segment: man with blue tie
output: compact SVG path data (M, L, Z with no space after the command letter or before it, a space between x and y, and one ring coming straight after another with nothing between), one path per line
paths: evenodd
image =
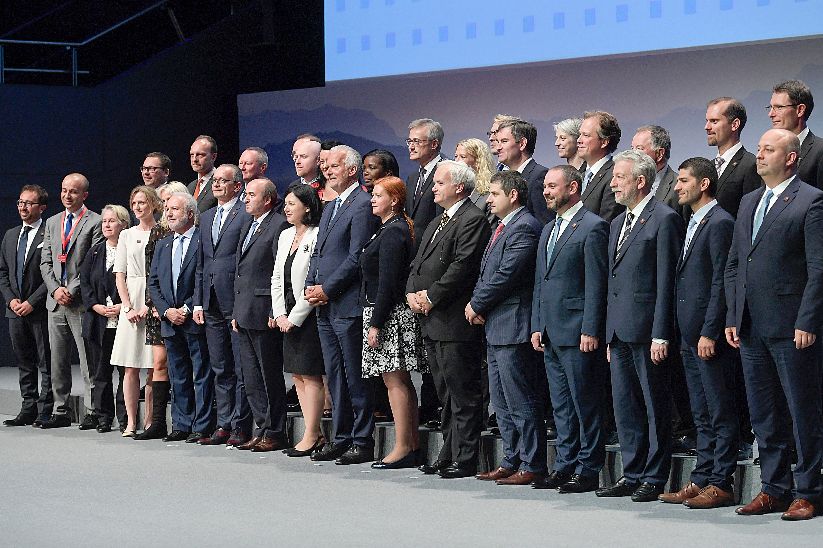
M362 307L359 303L359 256L365 244L376 230L379 218L372 215L369 194L360 187L359 178L362 162L358 152L345 145L337 145L330 150L327 160L327 183L339 196L325 207L321 218L319 230L306 281L306 299L312 305L318 307L318 326L328 384L332 402L333 440L312 456L311 460L328 461L332 460L341 465L358 464L374 460L374 452L372 400L368 383L362 377Z
M200 220L201 236L197 259L193 313L193 320L200 325L204 325L214 379L216 404L217 428L210 438L200 440L201 445L223 445L237 446L249 440L251 425L251 416L240 369L239 342L230 324L234 301L234 279L237 247L242 226L248 219L243 202L238 199L242 188L243 174L239 167L226 163L216 169L212 182L212 189L217 201L217 206L203 213Z
M741 201L725 273L725 288L728 306L725 334L727 342L740 350L752 424L756 436L760 459L762 488L752 502L735 510L740 515L754 515L781 512L783 520L803 520L812 518L822 503L823 487L820 470L823 465L823 415L820 396L822 375L819 337L823 318L823 192L801 181L797 175L800 142L797 136L785 129L771 129L762 136L757 147L757 170L766 185L744 196ZM797 465L792 472L790 451L793 440L797 450Z
M525 207L529 197L528 183L520 173L514 170L496 173L491 177L488 201L492 213L501 220L487 245L481 262L480 275L464 313L470 324L485 325L490 397L503 440L504 456L497 470L476 475L479 480L496 481L498 485L526 485L546 475L546 430L543 422L544 396L538 391L541 384L537 356L530 344L531 297L533 288L536 247L542 225Z
M723 278L734 226L734 217L721 208L716 199L718 176L713 161L698 157L688 159L680 165L675 187L681 205L689 208L692 213L687 229L684 247L678 261L676 284L676 314L681 340L681 351L693 418L697 433L697 463L691 474L690 482L677 492L661 494L659 500L669 503L681 503L690 508L706 509L734 504L733 477L737 463L739 429L735 404L733 351L727 344L723 335L726 307Z
M544 195L548 206L557 217L544 228L538 246L531 324L531 341L534 349L543 353L557 428L556 456L552 473L543 482L535 482L534 488L558 489L562 493L580 493L597 490L605 456L604 439L601 427L601 409L605 392L605 346L604 341L608 260L608 223L584 207L580 195L581 175L572 165L558 165L547 172L544 184Z
M212 404L214 395L208 349L203 327L192 320L192 311L198 248L200 244L200 230L196 225L197 215L197 203L189 193L173 193L166 201L165 210L169 227L173 233L158 242L152 262L148 286L150 295L161 318L161 334L164 339L168 355L168 367L173 397L171 412L172 418L172 431L163 441L185 441L193 444L210 435L213 422Z
M583 182L580 194L585 207L610 222L621 213L622 209L615 201L614 193L610 187L614 162L612 156L617 148L622 134L617 119L610 113L603 111L588 111L584 113L577 142L579 156L585 161L587 167L583 177Z
M682 218L670 208L656 199L650 191L656 173L655 162L643 152L631 149L615 156L611 186L616 202L627 209L611 223L609 247L609 281L607 299L606 340L609 346L613 403L623 465L623 476L612 486L596 490L599 497L631 497L634 502L656 501L668 480L671 461L671 413L665 362L674 336L674 292L675 270L683 239Z

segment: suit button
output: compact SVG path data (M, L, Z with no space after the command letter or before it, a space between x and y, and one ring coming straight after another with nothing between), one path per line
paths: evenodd
M748 262L751 262L752 260L752 259L750 256L748 259Z
M613 274L612 277L615 278L616 276L616 274Z

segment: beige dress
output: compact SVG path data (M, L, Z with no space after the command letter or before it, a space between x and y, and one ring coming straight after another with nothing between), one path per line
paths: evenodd
M140 310L146 308L145 297L146 293L145 248L151 231L142 231L137 227L132 227L120 233L113 271L117 273L124 273L131 303L134 308ZM153 363L151 346L146 344L146 322L131 323L127 320L125 309L121 307L112 351L111 364L135 368L151 368Z

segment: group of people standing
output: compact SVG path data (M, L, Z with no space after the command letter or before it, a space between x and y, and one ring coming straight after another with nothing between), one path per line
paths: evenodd
M419 170L403 182L394 155L381 149L361 155L347 145L301 135L293 147L297 178L280 201L274 183L266 177L267 153L251 146L236 164L215 165L217 144L202 134L190 147L191 167L199 176L187 186L168 181L170 160L162 153L148 154L141 169L144 182L130 193L131 216L122 206L107 205L99 216L84 206L90 182L79 173L67 175L60 186L63 211L43 221L48 196L40 186L24 186L17 204L23 224L6 232L0 256L0 281L20 368L23 408L6 426L64 427L70 425L71 345L76 345L88 391L82 428L109 432L116 415L124 436L272 451L344 465L374 462L374 384L366 379L382 378L395 424L395 445L373 469L411 468L444 478L474 477L495 483L670 503L705 509L735 504L733 480L741 435L739 394L743 392L759 450L763 490L737 514L781 513L786 520L810 519L823 494L823 424L820 352L823 222L823 146L804 125L813 107L810 89L799 81L777 84L768 111L774 127L759 139L756 158L739 143L747 112L738 100L724 96L708 102L705 131L717 157L685 159L675 172L668 164L672 143L664 127L639 127L628 150L616 152L622 134L615 116L600 110L557 123L555 147L566 162L547 169L532 159L538 134L533 124L514 116L495 116L487 140L460 140L451 161L441 155L444 132L439 122L427 118L411 121L406 145ZM679 367L686 379L698 461L688 486L666 494L672 456L672 372ZM424 373L421 401L436 400L444 443L436 460L421 462L418 399L411 372ZM503 441L504 457L495 469L478 473L480 437L486 418L488 397ZM292 446L286 433L286 371L292 375L305 420L303 438ZM617 430L624 475L613 485L599 486L610 429ZM145 390L147 414L140 434L137 423L141 369L149 370ZM556 428L556 459L548 470L546 420ZM325 439L320 426L329 393L333 439ZM123 409L116 410L112 368L120 369ZM164 417L171 393L171 433Z

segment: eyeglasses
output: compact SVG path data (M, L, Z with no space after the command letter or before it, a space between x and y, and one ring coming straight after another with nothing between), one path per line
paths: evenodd
M771 112L773 110L776 112L782 112L784 109L798 106L797 104L777 105L771 105L771 104L764 107L767 112Z
M164 169L160 166L143 166L139 169L142 174L143 172L152 173L156 172L157 170Z
M410 145L419 146L430 141L430 139L420 139L414 138L416 139L406 139L405 142L407 146L412 146Z
M214 176L212 180L212 185L215 186L219 186L235 184L238 182L236 181L235 181L218 177Z
M20 200L16 201L17 207L31 207L36 206L41 204L39 202L35 202Z

